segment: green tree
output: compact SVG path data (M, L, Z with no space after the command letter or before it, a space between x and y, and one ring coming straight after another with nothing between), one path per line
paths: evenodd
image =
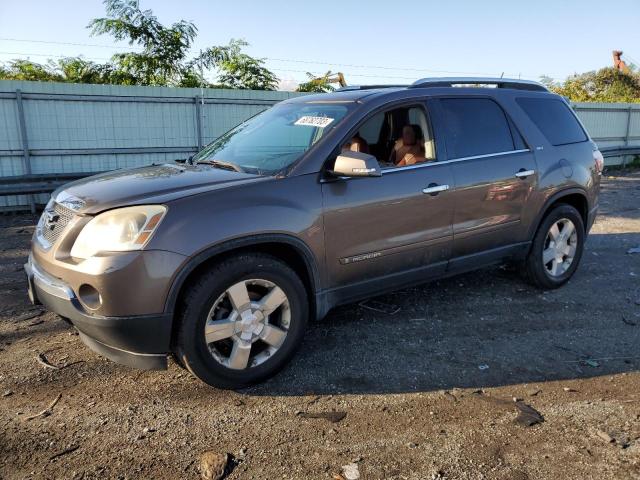
M264 60L251 57L241 50L249 44L243 40L231 40L228 45L209 47L190 59L189 53L198 30L193 23L182 20L169 26L162 25L150 10L140 10L139 0L104 0L106 16L94 19L87 25L93 35L109 35L117 40L138 46L142 50L115 54L106 64L93 63L80 57L65 58L57 62L50 61L44 65L26 60L15 60L0 66L0 79L55 81L83 83L105 83L125 85L150 85L194 87L198 86L268 90L275 90L278 78L264 66ZM205 73L218 73L218 82L212 84L205 79Z
M110 34L117 40L127 40L131 46L136 44L143 48L141 52L130 52L113 55L112 62L114 64L113 75L118 76L119 83L134 83L151 85L201 86L266 90L274 90L277 86L278 78L264 66L263 59L256 59L242 52L242 48L249 45L243 40L231 40L228 45L210 47L191 59L186 58L197 34L197 28L193 23L182 20L167 27L161 24L150 10L140 10L138 0L105 0L107 17L95 19L89 23L93 35ZM217 69L219 73L218 84L211 84L204 79L203 71Z
M613 68L604 68L597 71L588 72L570 77L560 84L551 84L551 89L555 92L577 102L617 102L640 103L640 76L632 71L625 73Z
M17 80L44 81L65 81L64 77L55 64L51 60L46 64L40 64L26 60L18 59L6 63L0 66L0 79Z
M100 64L86 60L81 57L69 57L58 60L56 71L59 71L65 82L78 83L103 84L110 83L113 68L111 64Z
M142 52L129 52L116 54L112 57L113 71L120 83L150 85L169 85L179 83L183 72L184 62L197 31L195 24L182 20L167 27L162 25L150 10L141 11L137 0L105 0L107 17L93 19L88 26L91 30L92 35L108 34L118 41L128 41L129 45L138 45L142 47Z
M325 93L330 92L336 90L330 82L332 73L329 69L323 76L317 77L308 71L306 75L309 79L309 81L300 84L296 90L298 92L302 92Z
M217 66L220 72L218 79L220 85L224 88L252 89L257 90L276 90L279 80L272 72L265 68L263 59L256 59L242 52L242 47L250 45L242 39L232 39L226 48Z
M546 75L542 75L540 78L540 83L541 83L547 87L547 88L552 89L560 86L560 83L556 82L553 78Z
M68 57L60 59L56 62L50 60L45 64L40 64L26 60L17 60L11 61L0 67L0 79L65 82L98 84L103 83L109 83L110 77L112 70L111 65L107 64L99 64L86 60L81 57Z

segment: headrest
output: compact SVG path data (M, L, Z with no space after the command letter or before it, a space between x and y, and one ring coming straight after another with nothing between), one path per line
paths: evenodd
M349 149L352 151L364 153L369 153L369 150L367 142L362 138L358 136L354 136L351 140Z

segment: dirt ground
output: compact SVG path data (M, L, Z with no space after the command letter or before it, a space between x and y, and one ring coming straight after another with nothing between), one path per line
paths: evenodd
M601 213L591 233L581 265L573 280L562 289L544 293L523 283L516 272L507 268L492 268L377 298L380 303L344 306L310 328L301 351L284 372L260 386L237 392L210 389L172 363L167 372L144 372L117 365L87 350L72 329L55 315L28 305L22 269L36 217L26 215L0 216L0 478L198 478L201 453L208 450L232 455L227 478L289 478L338 479L344 465L355 463L362 479L640 479L640 253L626 253L640 244L640 171L610 174L603 179ZM543 422L528 427L514 422L524 403L544 416ZM41 353L58 369L46 367L36 359ZM59 401L45 414L29 419L47 408L60 395ZM331 414L329 418L309 418L309 414Z

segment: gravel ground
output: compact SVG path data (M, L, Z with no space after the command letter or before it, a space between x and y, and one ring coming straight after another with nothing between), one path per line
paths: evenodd
M198 478L202 452L228 453L227 478L349 478L356 467L362 479L576 479L599 478L640 479L640 255L626 252L640 244L640 171L604 177L600 215L589 237L583 262L573 280L562 289L544 293L524 284L513 269L493 268L386 295L373 302L336 309L322 322L311 325L300 353L283 373L262 385L238 392L210 389L172 363L167 372L144 372L117 365L85 349L74 330L53 314L28 305L22 269L36 217L28 215L0 216L0 478ZM527 404L534 408L545 420L529 427L514 420ZM62 368L48 368L37 360L42 353L49 363Z

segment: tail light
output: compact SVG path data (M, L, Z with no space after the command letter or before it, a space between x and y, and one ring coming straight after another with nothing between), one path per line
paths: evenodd
M593 155L597 173L602 174L604 167L604 159L602 154L596 146L594 146Z

